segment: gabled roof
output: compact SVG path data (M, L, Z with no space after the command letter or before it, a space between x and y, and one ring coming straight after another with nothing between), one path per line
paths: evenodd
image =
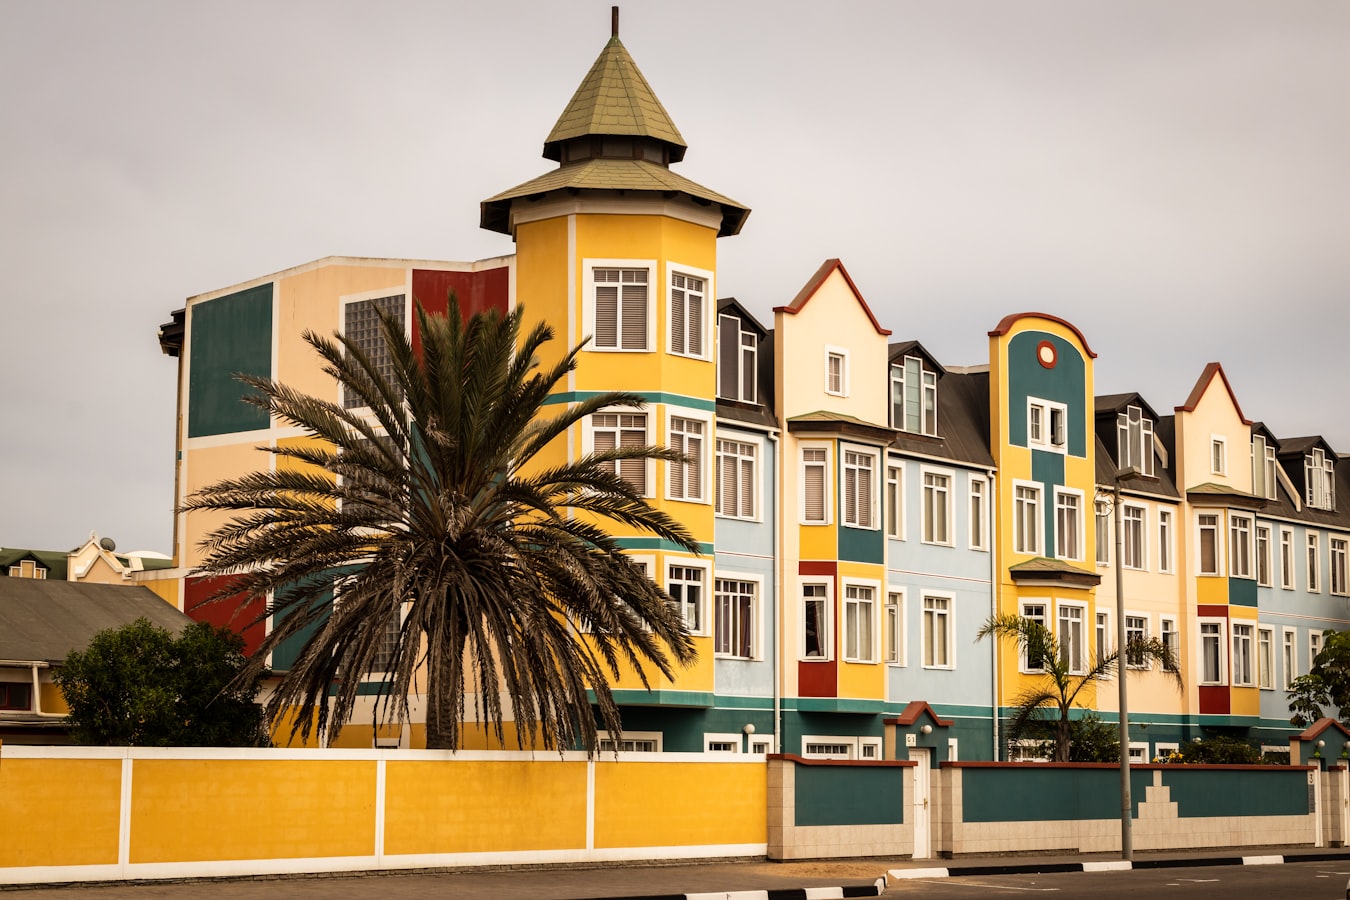
M579 86L546 139L543 157L559 162L562 141L585 136L641 136L661 141L668 145L672 163L683 159L687 147L680 133L616 34L612 36Z
M1268 445L1269 445L1279 450L1281 443L1271 430L1262 422L1258 421L1251 424L1251 434L1253 438L1259 435L1265 438Z
M1055 322L1067 328L1074 334L1089 357L1094 359L1098 356L1090 347L1080 330L1070 322L1057 316L1039 312L1025 312L1007 315L1003 318L994 329L987 333L989 337L999 337L1008 333L1016 322L1025 318L1040 318Z
M764 327L757 318L734 298L724 298L717 301L717 310L719 314L733 315L750 324L752 330L756 331L762 339L768 335L770 330Z
M938 394L938 436L930 436L898 430L891 445L895 452L910 452L972 464L984 468L994 468L994 462L989 446L989 376L987 371L977 372L949 371L942 379Z
M906 356L921 356L937 374L939 378L946 374L946 370L930 352L917 340L902 341L890 343L888 347L888 359L893 365L897 360L901 360Z
M177 634L192 620L145 587L16 578L0 578L0 659L60 663L73 649L83 649L97 632L131 623L141 616Z
M838 270L856 299L878 334L889 337L892 331L882 328L844 267L838 258L829 258L823 263L788 305L774 308L774 312L795 315L808 303L825 281L834 271Z
M1320 436L1306 436L1304 437L1287 438L1279 441L1277 455L1282 458L1301 457L1307 454L1316 447L1320 447L1334 460L1340 460L1328 443Z
M1098 585L1102 578L1097 572L1081 568L1060 560L1040 557L1034 559L1009 567L1009 575L1014 582L1027 581L1053 581L1067 585L1087 587Z
M1337 720L1329 717L1323 717L1312 724L1295 738L1300 741L1310 741L1317 738L1329 729L1339 730L1345 738L1350 738L1350 731Z
M1175 499L1180 496L1175 484L1173 472L1159 460L1155 460L1154 477L1139 475L1119 477L1116 466L1116 460L1101 436L1097 434L1096 439L1095 480L1098 485L1113 486L1118 483L1121 490ZM1160 436L1155 430L1155 438L1159 440ZM1169 450L1169 463L1172 458Z
M68 554L60 551L37 550L22 548L6 548L0 550L0 579L8 575L8 568L26 559L30 559L48 570L47 580L65 581L68 576Z
M1206 365L1185 403L1175 408L1177 412L1191 412L1195 409L1209 384L1216 375L1220 378L1239 417L1244 425L1253 424L1243 414L1240 406L1223 369L1219 362L1211 362Z
M926 701L916 700L910 702L898 716L884 720L884 724L894 724L907 727L913 725L921 715L925 715L935 724L942 727L948 727L955 723L953 719L941 719Z
M1156 423L1159 417L1156 411L1136 391L1104 395L1099 395L1094 398L1094 408L1097 415L1123 412L1128 406L1139 406L1151 421Z
M825 410L821 410L793 417L787 420L788 430L794 433L832 433L847 434L888 443L895 437L896 430L887 426L872 423L850 415Z

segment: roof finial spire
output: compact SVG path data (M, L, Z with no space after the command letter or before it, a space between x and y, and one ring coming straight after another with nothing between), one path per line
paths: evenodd
M612 29L612 37L617 38L619 34L619 7L616 5L611 7Z

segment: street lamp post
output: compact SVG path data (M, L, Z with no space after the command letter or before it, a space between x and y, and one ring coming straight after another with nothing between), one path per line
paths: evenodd
M1140 473L1137 467L1131 466L1117 471L1112 491L1116 554L1114 562L1117 609L1117 671L1120 739L1121 859L1127 861L1132 860L1132 805L1130 775L1128 710L1126 674L1128 660L1127 645L1127 634L1124 611L1123 537L1120 480Z

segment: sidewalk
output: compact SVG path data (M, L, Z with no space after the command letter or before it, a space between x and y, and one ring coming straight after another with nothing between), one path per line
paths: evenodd
M674 900L680 898L743 900L824 900L828 898L879 896L887 883L902 879L1126 869L1117 853L965 857L956 859L858 859L779 863L760 860L633 866L538 868L278 877L16 888L12 894L0 884L0 895L20 900L115 900L145 897L171 897L189 900L270 900L277 895L318 900L362 900L376 894L387 900L421 900L429 895L453 898L568 900ZM1245 848L1230 850L1136 852L1133 868L1191 867L1314 861L1350 862L1350 849Z

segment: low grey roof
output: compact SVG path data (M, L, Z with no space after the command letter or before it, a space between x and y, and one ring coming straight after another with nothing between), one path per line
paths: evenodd
M989 446L989 389L987 372L960 373L948 370L942 378L938 392L938 436L934 437L898 431L892 443L893 450L902 453L907 451L993 468L994 462Z
M83 649L97 632L131 623L142 617L178 635L192 620L145 587L0 577L0 659L60 663L73 649Z

